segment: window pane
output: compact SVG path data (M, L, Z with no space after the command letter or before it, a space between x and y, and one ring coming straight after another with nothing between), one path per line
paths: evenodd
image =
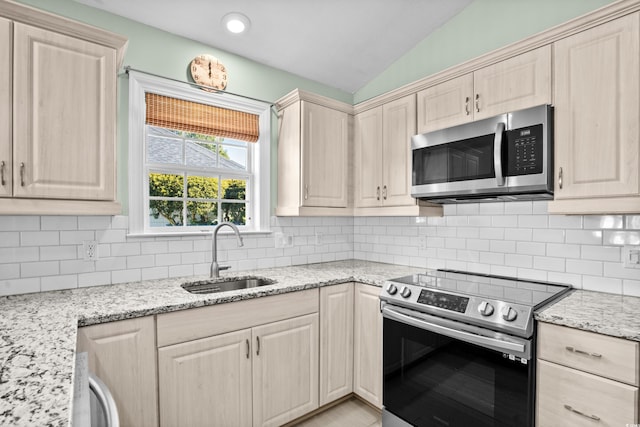
M177 164L183 164L183 159L182 140L159 136L148 135L147 140L147 162L152 163Z
M218 202L187 202L187 226L201 226L214 225L218 223Z
M225 221L231 222L237 225L246 225L246 203L232 203L222 202L222 220Z
M181 201L151 200L149 203L149 221L150 227L182 226L183 218L182 219L183 211L183 204Z
M244 147L233 146L227 145L222 145L220 151L220 167L226 168L234 170L246 170L247 166L247 153L246 142Z
M188 140L185 142L186 146L185 152L186 156L186 163L188 166L205 167L217 167L217 153L220 146L213 142L197 142Z
M188 176L187 181L187 186L188 198L209 199L218 199L218 177Z
M246 200L246 180L238 179L222 179L222 193L221 198L231 200Z
M182 175L173 174L149 173L149 197L182 197L183 191L184 179Z

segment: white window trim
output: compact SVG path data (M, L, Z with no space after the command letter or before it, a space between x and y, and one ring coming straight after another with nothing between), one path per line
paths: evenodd
M252 160L255 172L253 197L257 206L254 209L254 227L243 232L269 233L270 195L271 105L257 100L252 100L226 93L207 93L186 83L177 82L129 70L129 104L128 163L129 235L137 236L180 235L203 235L201 230L190 232L184 229L173 231L160 232L150 229L145 229L144 206L145 197L139 196L145 194L144 181L145 143L145 122L146 116L145 93L150 92L166 96L255 114L259 116L259 140L254 148L255 154Z

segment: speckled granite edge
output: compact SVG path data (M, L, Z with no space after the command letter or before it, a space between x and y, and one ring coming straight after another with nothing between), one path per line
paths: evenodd
M575 290L563 299L535 313L535 320L554 324L636 341L640 341L640 298L636 297L579 290Z
M179 286L191 281L208 279L201 276L158 280L44 293L4 297L0 297L0 425L23 426L70 426L77 327L95 324L274 295L354 281L379 286L387 279L417 273L425 270L403 266L352 260L224 274L224 277L259 276L276 280L275 284L262 287L221 293L196 295L187 292Z

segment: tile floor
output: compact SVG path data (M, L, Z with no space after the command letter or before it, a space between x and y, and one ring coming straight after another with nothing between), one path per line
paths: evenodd
M296 425L296 427L382 427L381 414L356 398L352 398L321 413Z

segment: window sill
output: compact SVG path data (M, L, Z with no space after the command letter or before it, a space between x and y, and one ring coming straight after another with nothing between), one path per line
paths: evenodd
M128 233L126 236L130 238L146 238L169 237L188 237L209 236L212 234L213 230L209 231L185 232L169 232L139 233ZM249 235L267 235L272 234L272 230L246 231L242 231L241 229L240 234L244 236ZM224 235L233 235L233 232L224 230L225 231L220 230L219 234Z

